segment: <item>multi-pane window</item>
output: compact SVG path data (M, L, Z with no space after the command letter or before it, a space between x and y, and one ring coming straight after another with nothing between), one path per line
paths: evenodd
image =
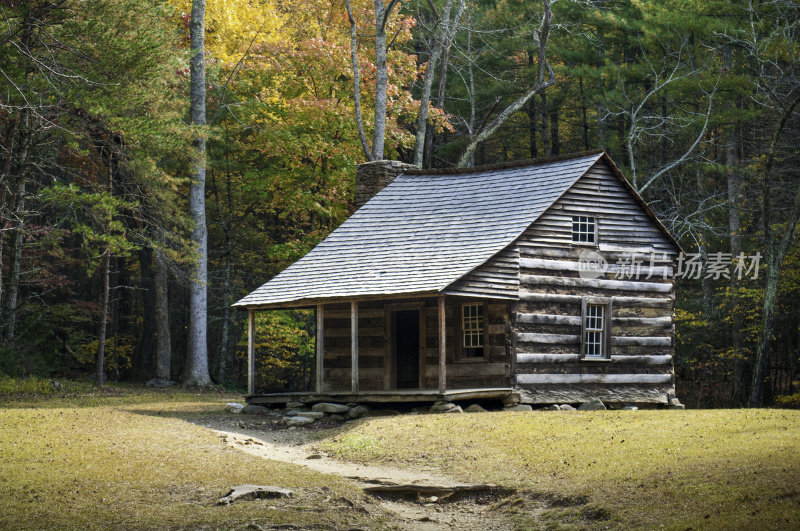
M595 218L592 216L572 216L572 242L589 243L596 243L596 227Z
M604 346L605 317L604 312L605 308L603 305L587 304L584 319L584 357L591 358L598 358L605 357Z
M462 333L463 339L464 355L468 357L482 357L484 344L483 339L484 330L483 313L483 304L464 304L462 307Z

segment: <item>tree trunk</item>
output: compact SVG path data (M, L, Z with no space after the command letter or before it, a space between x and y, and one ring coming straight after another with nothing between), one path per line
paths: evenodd
M589 126L587 116L587 107L586 96L583 85L583 78L582 75L579 79L579 86L581 101L581 125L583 144L585 150L590 149L589 142Z
M442 56L442 73L439 86L439 104L443 104L444 92L444 78L447 67L447 56L455 28L464 8L465 2L461 1L455 19L451 22L450 17L453 0L446 0L441 15L437 17L438 30L434 37L433 48L430 52L426 69L416 126L417 130L416 135L414 165L422 166L427 126L428 107L437 63Z
M536 137L537 125L536 100L535 98L531 98L528 103L527 113L529 121L528 127L530 159L535 159L538 155L537 141ZM528 51L528 59L529 65L534 66L534 55L532 51Z
M552 145L550 141L550 134L548 120L549 115L548 113L547 98L544 92L540 94L541 103L541 107L540 111L541 115L541 120L542 142L544 150L544 155L548 156L552 155Z
M776 242L771 220L771 193L770 186L774 185L770 179L778 150L778 146L786 123L800 102L800 86L796 86L788 98L788 103L777 124L768 150L762 178L762 194L765 236L765 252L766 274L761 337L758 344L754 366L749 407L761 407L763 400L763 383L767 370L775 318L774 314L781 263L793 240L800 217L800 185L795 192L794 203L788 219L787 227L780 242Z
M171 342L169 318L168 281L166 260L160 250L155 250L155 276L154 280L155 304L156 348L156 379L171 380Z
M373 160L382 160L384 156L384 150L386 119L386 94L388 83L385 24L388 13L382 0L374 0L375 22L375 63L376 71L375 90L374 125L371 158Z
M140 274L139 285L141 290L142 322L132 365L133 378L140 380L144 380L150 377L151 363L155 341L155 293L152 248L144 247L138 251L138 258L140 266ZM124 285L124 280L120 279L117 285ZM122 274L123 267L117 270Z
M196 150L190 190L189 207L194 226L192 233L192 240L196 252L190 285L189 324L186 361L184 365L183 384L189 386L207 386L211 384L208 367L207 326L207 235L205 203L206 157L206 140L205 136L206 114L206 92L204 58L205 0L193 0L192 5L190 32L191 47L194 54L191 59L191 74L190 103L192 124L196 127L194 145Z
M103 286L101 316L98 334L98 346L96 360L96 378L95 382L97 386L102 386L105 381L104 365L105 351L105 345L109 304L110 282L110 270L111 252L108 248L104 251L102 270Z
M16 224L10 249L10 254L5 313L6 321L6 332L5 339L8 345L13 343L15 336L22 256L24 244L25 196L25 188L26 180L24 176L20 176L15 192L16 202L14 213Z
M354 92L354 109L357 126L361 143L365 156L369 160L373 160L366 137L363 125L363 117L361 109L360 74L357 51L357 28L356 21L352 13L350 0L344 0L350 26L351 65L353 74Z
M559 123L559 112L557 107L555 107L550 115L550 120L551 132L550 137L551 143L551 147L550 151L551 155L559 155L560 153Z

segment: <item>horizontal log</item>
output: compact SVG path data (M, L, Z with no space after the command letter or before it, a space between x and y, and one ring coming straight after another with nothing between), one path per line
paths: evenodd
M538 353L518 353L516 359L518 364L531 363L560 363L577 362L581 359L578 354L560 354ZM612 355L611 358L612 363L617 364L622 363L646 365L662 365L672 363L672 355Z
M446 368L446 374L448 378L455 377L505 376L507 364L500 362L493 363L481 362L448 362ZM425 369L425 377L436 377L438 374L438 366L427 365Z
M581 320L579 315L566 315L544 314L525 314L521 313L517 315L516 321L520 323L545 324L562 325L576 326L581 324Z
M518 364L531 363L556 363L577 362L580 358L579 354L558 354L536 353L518 353L516 359Z
M543 343L552 344L571 344L580 342L580 335L562 334L527 333L517 333L517 341L520 342Z
M532 269L578 272L582 270L582 265L579 261L557 260L537 258L520 258L520 267ZM639 271L639 278L643 278L650 274L656 278L663 278L666 273L666 277L671 277L673 273L673 268L666 266L656 266L652 268L642 265ZM606 274L615 274L630 271L614 263L609 263Z
M672 316L666 316L662 317L612 317L612 325L627 326L648 326L653 327L664 326L668 326L672 325Z
M537 286L543 285L584 288L603 289L626 291L634 291L664 293L671 293L673 289L672 283L666 282L663 283L655 282L619 280L573 278L539 275L521 275L520 278L521 283Z
M529 291L522 289L520 293L520 299L525 302L567 303L572 304L580 304L583 297L580 295L576 295L545 293ZM625 306L656 307L671 308L674 301L670 298L614 296L612 296L614 307Z
M537 385L554 384L664 384L672 382L673 374L518 374L515 381L519 384Z
M651 346L655 347L660 346L672 346L672 337L631 337L611 336L611 344L622 346L626 345L643 346Z
M611 359L613 363L631 363L645 365L663 365L672 363L673 357L672 355L616 355L612 354Z

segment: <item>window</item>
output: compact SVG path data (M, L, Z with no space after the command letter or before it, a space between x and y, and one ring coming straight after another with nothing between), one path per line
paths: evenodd
M461 318L463 356L469 358L484 357L484 326L483 305L479 303L477 304L466 304L462 305L462 320Z
M595 218L592 216L572 216L572 241L578 243L596 243L596 227Z
M584 299L582 305L581 328L581 359L610 359L610 336L611 302Z

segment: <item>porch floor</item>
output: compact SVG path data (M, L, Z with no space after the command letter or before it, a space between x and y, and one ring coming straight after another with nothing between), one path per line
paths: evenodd
M244 397L248 404L281 404L289 402L316 403L320 402L359 403L427 402L469 400L503 400L512 394L512 387L502 388L479 388L457 389L448 390L443 393L433 389L405 389L362 391L357 394L347 391L332 391L319 394L315 392L297 392L256 394Z

